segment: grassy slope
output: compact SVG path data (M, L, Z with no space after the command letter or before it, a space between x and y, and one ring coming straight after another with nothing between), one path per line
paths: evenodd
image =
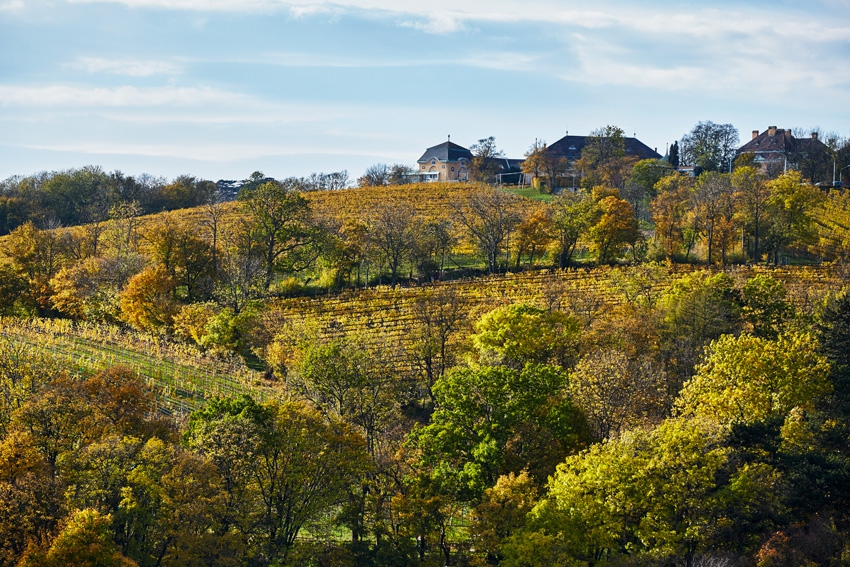
M238 360L223 360L204 355L187 346L164 341L158 338L107 325L79 324L66 320L0 318L0 335L6 340L47 355L72 374L86 376L115 365L126 365L143 378L155 393L159 408L165 413L181 416L195 408L207 398L219 396L231 396L248 393L260 400L279 395L264 384L257 373L249 370Z

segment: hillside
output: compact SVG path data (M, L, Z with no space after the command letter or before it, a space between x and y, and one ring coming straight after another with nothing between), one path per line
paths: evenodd
M382 348L392 344L394 351L381 356L390 356L399 371L408 371L411 363L409 357L416 328L423 323L417 319L417 307L429 301L451 301L465 323L465 332L457 339L462 341L471 330L471 325L485 313L498 307L518 303L524 303L576 313L591 319L625 303L655 304L676 276L700 270L699 266L651 266L582 268L563 270L538 270L513 274L496 275L402 288L382 286L327 295L279 299L267 302L265 316L272 328L265 334L284 333L278 339L288 343L287 333L300 333L304 329L299 323L308 322L314 338L320 340L342 339L360 336L380 336ZM843 267L793 267L739 266L715 273L726 273L740 283L758 274L770 276L783 283L792 302L804 312L811 312L826 294L839 292L845 284L847 275ZM262 350L267 345L257 345Z
M115 366L126 367L139 376L152 392L159 411L180 421L184 421L190 412L200 408L209 399L249 394L259 400L273 399L280 396L263 383L260 373L250 370L237 358L224 359L206 355L188 345L110 325L83 323L54 319L25 319L2 317L0 321L0 343L6 356L13 352L15 357L44 360L76 377L85 378Z

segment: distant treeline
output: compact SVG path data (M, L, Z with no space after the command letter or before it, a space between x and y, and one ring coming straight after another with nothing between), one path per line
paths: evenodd
M26 176L13 176L0 182L0 235L6 234L29 221L42 229L85 224L103 221L113 217L110 213L117 205L136 203L141 215L199 206L217 200L233 200L242 187L253 187L272 179L256 171L245 181L223 181L215 182L188 175L182 175L172 180L145 174L134 177L117 171L107 173L99 166L87 166L77 169L38 173ZM332 190L346 188L349 182L347 171L330 173L314 173L307 177L292 179L301 191Z

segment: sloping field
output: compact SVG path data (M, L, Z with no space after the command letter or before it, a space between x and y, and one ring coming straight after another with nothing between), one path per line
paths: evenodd
M34 352L47 355L70 373L79 376L87 376L115 365L127 366L139 375L153 391L160 412L182 418L209 398L236 396L247 393L260 400L276 396L275 392L263 384L260 374L249 369L237 359L227 361L203 355L189 347L112 326L72 322L68 320L46 319L23 319L4 317L0 319L0 337Z
M593 312L640 297L650 301L656 300L676 275L695 268L687 266L641 266L635 267L538 271L448 282L416 287L393 289L385 286L318 297L275 300L269 307L270 316L282 321L311 323L326 338L366 333L381 340L384 360L393 360L399 369L411 363L407 356L413 330L418 324L414 305L436 295L453 297L462 319L472 323L482 314L500 305L521 302ZM225 360L203 354L189 346L113 326L54 319L23 319L3 316L0 320L0 337L34 352L46 354L74 375L87 376L114 365L125 365L142 377L155 394L161 412L180 419L212 397L248 394L260 400L282 397L284 392L264 381L261 374L248 368L238 359ZM846 274L835 267L792 267L773 269L762 267L736 267L728 271L733 277L744 279L759 273L766 273L784 282L792 299L802 308L810 309L826 292L839 290L846 280Z
M500 305L523 302L589 313L598 312L617 304L640 299L655 302L677 275L702 268L688 265L656 266L602 267L591 269L543 270L455 281L416 287L395 289L385 286L327 296L295 298L276 300L269 309L284 321L310 321L325 337L339 337L368 331L380 333L384 343L398 346L397 364L404 364L404 352L408 349L411 332L417 324L414 305L434 294L452 294L464 316L471 324L484 313ZM767 274L784 282L790 297L800 308L808 310L827 292L840 290L847 276L838 269L827 267L793 267L771 268L759 266L730 268L726 271L736 279L745 280L759 273Z

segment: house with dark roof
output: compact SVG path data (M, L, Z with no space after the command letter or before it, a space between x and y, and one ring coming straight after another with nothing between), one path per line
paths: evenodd
M428 148L418 161L418 170L417 174L420 180L425 181L465 181L469 179L469 166L474 156L470 150L450 141Z
M775 126L769 126L767 130L761 133L757 130L752 130L752 139L739 148L736 152L736 158L743 154L753 154L753 164L768 174L777 174L792 169L800 170L805 177L813 182L820 181L824 176L828 177L830 163L831 159L828 147L818 139L818 132L813 132L809 138L795 138L790 129L780 129Z
M575 136L567 135L548 146L547 152L550 156L558 158L566 158L572 162L581 158L582 151L588 141L592 137L586 136ZM661 159L662 156L636 138L632 137L624 137L625 152L626 156L634 156L640 159Z

